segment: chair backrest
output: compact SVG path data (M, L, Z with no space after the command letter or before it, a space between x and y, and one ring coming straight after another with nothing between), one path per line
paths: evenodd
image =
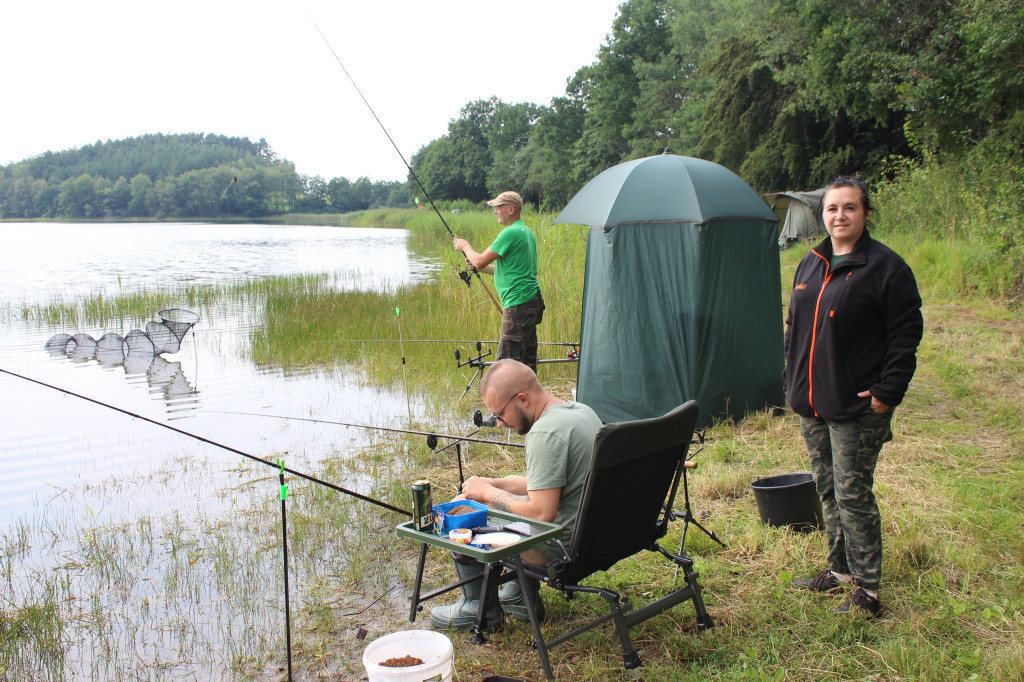
M620 560L650 547L664 532L664 524L658 522L678 482L678 475L686 456L698 416L698 404L691 400L660 417L608 424L602 427L596 436L591 466L583 491L578 518L569 547L571 563L564 569L567 580L577 581L597 571L606 570Z

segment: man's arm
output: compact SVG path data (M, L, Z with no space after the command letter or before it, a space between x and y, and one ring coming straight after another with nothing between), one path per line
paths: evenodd
M499 258L499 254L488 248L482 253L476 252L466 239L456 238L453 242L455 249L464 253L467 263L475 269L489 274L493 274L493 268L492 263Z
M498 489L517 495L522 496L528 494L527 483L527 479L525 476L513 475L497 479L491 478L483 478L484 481Z
M487 505L492 508L543 521L552 522L556 516L561 495L561 487L541 490L526 490L526 477L512 476L501 479L487 479L479 477L472 477L466 480L462 487L462 496Z

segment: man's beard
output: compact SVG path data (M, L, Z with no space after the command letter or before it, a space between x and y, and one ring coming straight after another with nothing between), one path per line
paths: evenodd
M520 435L526 435L530 430L534 422L527 416L518 403L513 406L516 412L518 425L515 431Z

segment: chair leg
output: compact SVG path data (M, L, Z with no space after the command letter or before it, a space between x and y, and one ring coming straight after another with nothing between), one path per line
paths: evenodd
M692 594L687 598L692 599L696 612L698 625L698 629L703 631L714 627L713 620L707 611L702 598L700 586L698 580L699 574L693 570L694 563L691 559L683 554L673 555L655 542L653 549L683 568L685 581Z
M698 573L687 567L684 571L686 582L692 591L692 595L691 599L696 611L698 629L704 631L714 627L714 621L707 611L704 603L702 597L701 589L698 580Z
M534 638L534 643L537 649L547 680L555 680L551 668L546 644L541 633L538 615L534 607L534 596L531 592L529 582L526 576L522 560L520 555L515 555L513 559L517 579L524 594L527 609Z
M612 617L623 651L623 664L626 669L634 669L642 665L639 655L633 646L629 632L629 628L623 616L619 594L609 590L602 590L601 593L607 600L612 613Z

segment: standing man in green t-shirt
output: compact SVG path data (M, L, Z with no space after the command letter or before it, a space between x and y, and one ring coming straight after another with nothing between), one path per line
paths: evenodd
M486 203L494 208L493 212L504 229L482 253L476 251L465 239L454 238L454 247L465 255L467 264L478 271L494 275L494 281L503 309L501 332L497 359L510 358L522 362L536 372L538 343L536 329L543 319L544 304L537 278L537 252L535 235L520 218L523 205L521 195L512 191L505 191Z

